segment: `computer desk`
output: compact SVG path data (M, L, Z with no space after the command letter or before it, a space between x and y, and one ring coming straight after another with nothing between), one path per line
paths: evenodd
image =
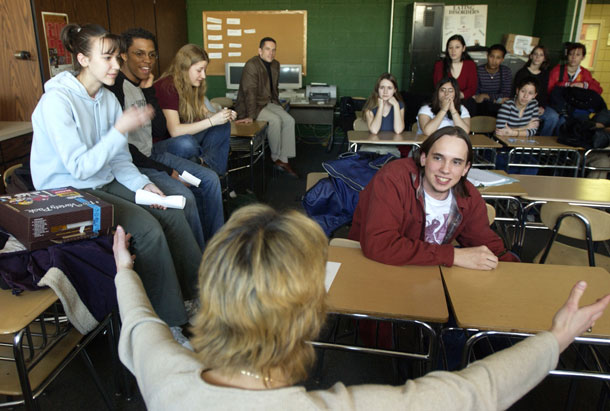
M330 136L326 151L331 151L334 141L334 110L336 103L336 99L330 99L329 101L320 103L310 101L306 103L289 103L289 112L295 120L296 124L329 125L330 129Z
M600 267L565 266L559 265L501 262L496 269L489 271L472 270L459 267L440 267L448 295L458 326L470 335L463 352L462 365L466 366L470 360L474 343L490 336L525 337L550 328L553 316L566 300L572 287L579 280L587 281L588 287L580 301L581 306L593 303L598 298L610 291L610 275L606 270ZM606 314L596 321L591 333L587 333L576 339L577 343L600 345L610 345L610 313ZM554 370L550 374L578 377L588 377L610 380L610 375L601 372Z
M329 246L328 261L340 262L341 266L329 291L327 303L331 312L359 319L388 320L415 324L428 339L427 353L411 353L328 342L312 342L315 347L340 349L393 356L410 358L426 362L430 371L434 365L437 349L437 330L428 323L436 324L437 329L448 320L448 312L442 283L438 266L392 266L379 263L365 257L360 248L352 248Z

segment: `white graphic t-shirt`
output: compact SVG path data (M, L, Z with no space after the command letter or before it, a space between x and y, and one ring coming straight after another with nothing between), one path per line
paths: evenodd
M447 231L447 223L453 199L452 191L450 189L448 197L444 200L438 200L430 196L424 191L425 197L425 211L426 215L425 238L426 242L434 244L442 244Z

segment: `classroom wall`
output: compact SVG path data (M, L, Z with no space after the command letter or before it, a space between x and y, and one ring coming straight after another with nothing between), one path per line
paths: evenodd
M594 78L600 82L604 91L602 96L606 102L610 102L610 46L608 46L608 40L610 33L610 4L587 4L585 10L584 21L588 20L601 23L597 46L596 58L592 72ZM593 50L586 50L588 55Z
M337 85L339 95L368 96L379 74L387 70L391 1L347 0L233 0L228 7L226 2L218 0L187 0L188 42L203 45L202 30L202 10L272 10L295 9L308 10L308 74L304 82L325 82ZM554 47L559 47L569 33L569 22L563 23L567 15L571 16L576 0L513 0L509 2L504 0L446 0L444 4L488 4L487 45L501 42L504 33L540 35L544 41L548 38L553 40ZM391 72L396 75L402 90L408 68L408 52L406 48L407 6L414 0L395 0ZM211 76L208 80L208 97L225 95L224 76ZM547 22L549 9L553 16L560 15L563 19ZM250 55L255 55L257 51L252 50Z

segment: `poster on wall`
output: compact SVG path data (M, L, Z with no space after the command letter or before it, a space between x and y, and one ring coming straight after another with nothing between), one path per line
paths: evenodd
M68 15L64 13L41 12L44 30L46 46L48 53L48 59L50 76L52 77L64 71L72 69L72 56L64 47L61 41L60 35L62 28L68 24Z
M463 36L467 46L485 46L486 42L486 30L488 5L445 5L444 9L443 32L442 47L444 51L448 38L455 34L459 34Z

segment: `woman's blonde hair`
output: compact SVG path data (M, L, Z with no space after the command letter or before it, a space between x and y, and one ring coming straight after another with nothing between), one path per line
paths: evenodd
M168 69L159 78L172 77L173 83L179 95L179 116L182 122L191 123L202 119L206 117L208 112L204 102L207 87L205 78L199 87L192 86L189 76L189 70L193 64L203 61L209 62L209 57L205 50L200 46L193 44L186 44L178 50Z
M307 341L316 338L324 321L326 311L324 282L328 240L317 223L297 211L277 212L268 206L259 204L244 207L236 211L229 220L216 234L206 248L199 271L199 282L201 309L196 317L192 345L206 368L215 369L221 368L233 375L245 370L270 378L271 369L281 369L286 382L291 384L304 379L315 358L313 347Z

